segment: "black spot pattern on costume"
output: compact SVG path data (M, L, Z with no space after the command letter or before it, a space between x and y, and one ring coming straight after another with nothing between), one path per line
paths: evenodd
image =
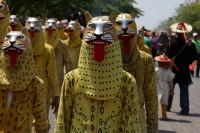
M119 90L116 97L114 99L104 100L98 100L90 98L84 93L81 92L82 88L76 88L79 84L77 79L70 75L71 74L69 72L70 78L69 76L69 81L66 82L69 83L74 79L75 80L74 85L72 85L70 89L68 94L66 94L66 92L69 88L64 89L63 91L64 93L63 98L67 96L71 96L72 99L68 99L73 101L73 102L69 104L64 104L70 106L68 107L74 106L68 110L64 110L65 114L61 113L58 119L64 119L66 115L67 116L73 116L71 120L69 120L73 122L67 122L71 128L72 129L68 129L68 127L62 127L66 124L64 123L60 125L59 123L57 127L55 128L61 130L65 129L65 131L76 132L80 133L85 132L96 132L101 133L114 132L122 130L121 127L122 126L118 126L114 123L120 123L124 125L125 127L130 124L133 128L135 125L135 123L138 123L138 119L134 119L133 115L134 116L138 116L138 111L137 109L133 109L133 107L138 106L138 103L132 103L129 105L126 104L130 104L125 100L128 98L133 99L136 97L134 92L136 91L135 88L131 87L127 87L127 86L131 86L133 83L133 79L127 76L125 76L121 79L121 83L119 87ZM133 129L134 132L137 132L138 129ZM124 120L122 120L122 113L124 117ZM126 79L124 83L124 77L128 78ZM68 84L65 85L68 86ZM67 101L65 103L69 101L67 100ZM129 121L129 123L126 122ZM67 75L65 76L68 77Z

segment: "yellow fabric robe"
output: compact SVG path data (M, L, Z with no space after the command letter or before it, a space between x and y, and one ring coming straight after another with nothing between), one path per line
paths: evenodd
M143 36L139 38L138 39L137 44L139 48L139 50L143 51L151 55L151 51L149 47L144 44L144 36Z
M131 53L132 54L128 55L123 52L122 56L123 60L123 69L128 72L132 74L136 80L139 98L140 102L141 112L140 118L142 133L157 133L158 131L158 101L157 97L156 80L155 70L154 66L154 62L150 54L147 53L139 50L137 46L136 39L134 42L134 37L131 41L130 39L131 45ZM123 41L120 41L122 49L123 49ZM144 108L145 105L145 110ZM146 127L147 124L147 129Z
M65 42L60 39L59 38L59 32L57 28L56 31L52 32L52 33L50 36L47 31L43 31L45 39L45 42L51 45L54 49L56 63L58 79L59 84L59 88L60 90L64 79L64 66L66 69L66 73L67 73L72 70L73 70L73 69L70 57L68 52L68 48Z
M137 133L140 132L139 118L139 114L140 110L138 99L136 84L135 80L132 75L122 70L121 55L120 53L119 42L117 41L105 47L105 56L103 61L98 62L93 59L93 48L94 46L83 43L81 47L81 50L79 59L78 68L70 72L66 75L63 83L60 101L60 105L56 124L55 133L72 133L81 132L94 133L99 132L103 133L110 132L120 133L133 132Z
M37 67L37 74L45 83L46 94L49 105L50 105L50 101L51 97L60 96L60 91L58 83L58 79L56 66L55 55L53 47L48 44L45 43L42 31L39 31L35 33L35 37L33 38L32 39L29 32L29 37L31 41L33 49L33 55L36 67Z
M8 30L7 30L9 26L9 21L10 13L8 13L5 17L4 19L0 20L0 55L2 52L2 47L4 40L4 39L6 35Z
M3 52L2 53L0 59L0 96L1 98L0 103L1 107L0 112L0 133L30 133L32 129L29 127L32 122L31 117L33 115L35 119L35 129L37 133L48 133L48 125L46 113L46 107L45 100L46 102L44 83L41 79L36 76L36 67L34 64L32 52L30 50L25 52L17 57L17 63L14 68L10 67L10 57Z
M58 29L59 31L59 35L60 39L64 41L68 39L68 34L64 31L64 27L62 27Z
M68 48L68 52L70 57L71 63L73 67L72 69L76 69L78 66L79 55L82 42L81 37L80 39L81 29L77 29L72 32L71 33L69 37L65 42L66 42Z
M133 20L129 23L125 23L121 24L115 23L116 30L118 31L119 35L124 33L122 29L122 25L127 24L127 31L132 30L134 31L134 34L129 34L133 36L129 41L124 43L128 43L129 47L130 52L126 52L123 39L119 41L121 42L120 43L122 55L123 69L133 75L134 78L136 79L137 87L141 110L140 118L141 132L144 133L157 133L158 131L158 100L157 96L156 79L156 75L154 66L154 62L151 56L151 55L139 50L137 44L137 27L135 21L134 22L135 13L128 14L126 13L122 13L117 16L117 20L123 20L122 22L129 22L128 20ZM126 18L127 21L125 21Z

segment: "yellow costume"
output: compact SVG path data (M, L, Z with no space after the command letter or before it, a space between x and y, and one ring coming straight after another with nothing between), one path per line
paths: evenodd
M49 31L45 29L49 29L49 25L46 23L44 27L44 32L45 42L49 44L54 48L56 64L57 68L57 72L59 85L59 88L60 90L63 82L64 76L64 65L66 68L66 72L68 72L72 70L72 66L71 61L69 56L68 51L67 45L63 41L59 39L59 32L56 25L53 25L52 28L56 28L52 30L54 31ZM55 21L54 19L50 19L46 21L53 20L49 22Z
M20 19L16 16L18 15L10 15L9 24L13 32L14 31L20 31L23 27L23 26L19 20Z
M41 29L40 30L41 26L38 22L38 19L33 17L30 17L27 19L26 26L29 30L29 34L28 35L30 39L32 45L34 61L37 68L37 76L43 80L45 84L46 96L46 101L47 110L46 112L48 117L49 112L50 104L51 97L52 98L56 96L60 96L60 89L58 85L58 79L56 65L55 56L53 48L48 44L45 43L43 33Z
M29 47L30 45L27 39L27 34L13 31L8 33L5 39L5 43L3 45L3 51L0 58L0 96L1 98L0 103L1 107L0 112L1 116L0 117L0 133L30 133L32 129L30 125L32 122L30 118L32 114L35 119L34 127L35 126L36 133L48 133L48 125L46 113L46 107L45 103L46 99L44 95L45 93L44 83L41 79L36 76L36 67L34 63L32 52ZM10 40L15 40L14 43L10 45Z
M86 13L86 19L90 18L93 25L96 25L94 29L88 30L91 25L88 24L84 36L84 41L81 47L79 59L78 68L70 72L66 75L63 83L60 101L60 105L56 124L55 133L74 133L78 132L85 133L83 132L94 133L104 133L108 132L121 133L132 132L136 133L140 132L139 119L139 112L140 112L136 85L135 80L132 75L122 70L122 62L119 41L117 40L116 33L113 23L115 19L115 14L111 14L109 18L106 16L96 17L91 19L89 14L90 13ZM98 33L98 29L103 29L107 31L105 34ZM101 39L90 38L92 33L95 37L95 32ZM104 58L98 58L95 54L102 56ZM99 51L95 51L96 47L100 49ZM104 24L106 28L102 28ZM105 52L100 53L101 50ZM104 38L104 34L107 38Z
M139 48L139 50L143 51L151 55L151 51L149 47L146 45L145 46L144 39L144 35L143 30L144 32L144 25L142 28L138 27L137 40L137 44Z
M2 51L1 50L4 39L6 34L7 34L7 30L9 26L9 19L10 15L9 11L8 6L6 3L6 1L2 0L0 0L0 4L3 8L4 9L0 10L0 16L1 14L0 21L0 55Z
M81 31L81 27L78 21L77 20L75 21L71 21L68 26L67 29L68 29L69 37L66 41L67 47L68 45L68 50L69 54L73 67L73 69L76 69L78 66L79 55L82 41L80 37Z
M117 18L116 17L116 22L115 26L118 34L118 38L120 39L121 50L122 54L123 68L124 70L129 72L130 73L134 76L136 80L139 98L141 110L140 119L142 133L157 133L158 131L158 102L157 95L156 82L154 66L154 62L151 56L151 55L139 50L137 46L137 40L136 35L137 31L136 24L134 18L135 18L135 14L133 13L131 14L119 14ZM125 39L127 40L123 40L123 37L127 38ZM124 27L121 26L123 25ZM128 30L123 30L126 29ZM145 110L144 108L145 105Z
M57 28L58 26L59 35L60 39L64 41L68 39L68 34L64 31L64 27L60 21L57 21Z

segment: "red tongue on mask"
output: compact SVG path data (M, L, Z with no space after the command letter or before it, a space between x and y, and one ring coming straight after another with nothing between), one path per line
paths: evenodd
M15 31L16 25L10 25L11 29L14 31Z
M54 30L55 32L55 29L48 28L50 29L45 29L47 30L49 35L51 35Z
M51 35L53 31L54 30L48 30L49 35Z
M71 32L68 32L68 36L70 36Z
M104 53L105 55L104 48L105 45L94 45L94 49L93 54L95 60L99 62L101 62L104 58Z
M130 39L131 39L134 37L130 35L125 36L119 35L118 39L123 40L124 48L124 49L126 53L130 53Z
M10 63L11 67L15 67L17 62L17 56L21 55L22 54L24 53L22 52L6 52L4 53L10 56Z
M35 36L35 31L29 31L31 38L34 38Z

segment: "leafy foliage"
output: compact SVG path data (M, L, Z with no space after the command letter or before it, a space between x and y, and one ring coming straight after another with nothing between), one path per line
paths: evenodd
M119 14L120 13L130 13L135 12L137 15L137 17L142 16L143 16L143 11L138 8L134 7L133 4L137 4L135 0L108 0L110 1L106 0L98 0L97 2L96 0L95 6L92 7L90 11L92 15L96 16L101 15L110 15L111 12L114 11Z
M11 14L18 14L18 15L23 21L25 17L32 16L39 16L42 18L48 18L53 17L58 19L58 20L66 18L69 20L73 19L77 19L79 16L78 12L84 13L85 11L89 11L92 15L96 16L101 15L110 15L111 12L114 11L117 13L123 13L121 12L128 13L135 12L137 15L137 17L141 16L143 12L139 9L134 7L132 3L138 4L133 0L104 0L55 0L7 0L8 2L9 7L11 11ZM84 21L84 19L81 20ZM85 15L80 15L83 16Z
M182 21L186 23L188 23L192 25L193 27L193 31L195 31L199 33L200 31L200 3L198 2L196 3L189 3L181 4L177 10L176 8L176 15L168 18L168 19L161 22L160 23L155 30L162 29L168 30L171 24Z

